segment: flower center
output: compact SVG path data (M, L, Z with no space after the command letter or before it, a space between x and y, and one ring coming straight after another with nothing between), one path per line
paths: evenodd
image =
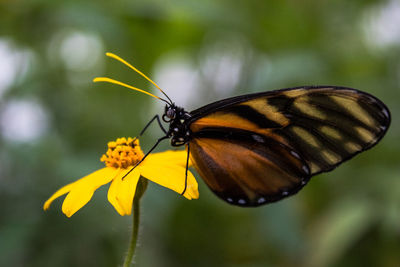
M119 138L115 141L108 142L108 149L106 153L102 155L100 161L104 162L107 167L120 168L127 168L135 165L143 158L144 154L139 145L139 139L129 137L128 139L124 138Z

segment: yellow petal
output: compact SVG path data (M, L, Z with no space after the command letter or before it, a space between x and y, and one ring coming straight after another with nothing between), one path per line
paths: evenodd
M139 166L141 175L146 178L150 180L163 186L173 190L180 194L183 192L185 184L185 173L186 167L174 165L168 161L160 162L157 164L149 164L150 161L144 161L142 165ZM199 195L198 190L198 185L192 173L188 170L187 188L184 194L185 197L189 199L197 199Z
M57 191L44 203L43 208L44 210L48 210L52 202L57 198L71 191L71 189L74 185L74 183L71 183L61 188Z
M126 172L121 169L119 170L121 170L116 176L111 183L108 192L108 200L113 206L120 215L122 216L125 214L123 209L122 208L119 204L117 199L118 189L118 183L123 175L121 175L122 171L125 175Z
M118 171L117 169L113 168L106 167L99 170L71 184L70 192L65 199L62 206L62 210L64 214L68 217L70 217L87 203L88 203L93 195L94 191L103 185L110 182L115 176Z
M143 163L154 165L163 164L167 163L171 165L178 165L184 167L186 167L187 156L187 152L186 150L174 151L169 150L164 152L156 153L150 155L145 159ZM192 164L190 160L189 163L189 167L193 165Z
M184 196L189 199L198 199L199 197L198 185L196 180L192 173L188 171L188 179L187 188L185 192Z
M108 200L114 207L121 216L130 215L132 210L132 206L134 195L135 195L136 187L140 177L140 173L137 168L136 168L125 177L125 174L131 169L127 169L118 174L114 179L111 184L108 193ZM123 177L125 178L122 180Z

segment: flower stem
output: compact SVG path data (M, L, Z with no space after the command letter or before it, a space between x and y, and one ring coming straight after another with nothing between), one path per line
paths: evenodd
M139 202L140 202L139 198L134 198L133 207L133 226L131 238L129 248L123 264L124 267L129 267L132 261L133 256L135 252L138 234L139 222L140 211L140 207Z
M139 226L140 212L140 200L143 194L147 187L147 180L142 178L141 177L138 183L135 195L133 202L133 220L132 233L130 243L128 250L128 251L124 260L123 267L128 267L131 265L133 257L134 256L137 243Z

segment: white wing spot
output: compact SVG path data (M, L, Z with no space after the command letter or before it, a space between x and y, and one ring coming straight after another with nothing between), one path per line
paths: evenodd
M382 113L386 116L385 117L389 118L389 114L387 110L388 109L382 109Z
M262 197L260 198L256 201L260 204L264 203L265 201L266 203L266 199Z
M240 204L246 204L246 201L243 199L239 199L238 202Z
M298 159L300 159L300 155L296 152L292 150L289 152L295 157Z
M259 143L264 143L265 142L264 138L261 137L261 136L253 134L252 136L253 140L254 140Z
M309 170L308 166L304 165L303 164L302 168L306 174L309 174Z

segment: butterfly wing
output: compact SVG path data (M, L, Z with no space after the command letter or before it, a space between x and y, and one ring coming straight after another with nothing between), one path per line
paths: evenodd
M196 168L209 187L220 197L232 204L247 206L255 206L278 200L295 193L303 187L311 176L334 169L341 163L376 144L384 135L390 123L390 113L386 106L378 99L366 93L351 88L323 86L325 87L305 87L273 91L230 98L213 103L191 112L192 118L189 123L193 138L190 143L191 158Z
M244 206L255 206L278 200L288 195L294 194L306 184L310 177L310 170L305 161L298 155L296 151L272 138L244 130L232 128L209 128L197 133L195 138L190 143L190 156L195 167L208 186L220 197L232 204Z

